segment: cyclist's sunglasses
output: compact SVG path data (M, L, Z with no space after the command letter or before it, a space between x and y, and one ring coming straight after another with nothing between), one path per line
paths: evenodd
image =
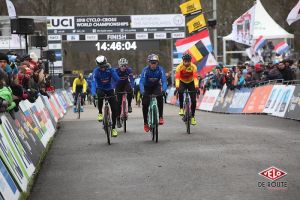
M159 62L155 61L150 61L150 64L157 64Z
M122 65L119 67L123 67L126 68L128 66L126 65Z

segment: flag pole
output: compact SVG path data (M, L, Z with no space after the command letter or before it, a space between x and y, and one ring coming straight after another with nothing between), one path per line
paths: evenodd
M217 62L218 60L218 49L217 34L217 27L214 27L214 31L213 29L214 35L213 33L214 37L214 52ZM213 17L216 21L217 19L217 0L213 0Z

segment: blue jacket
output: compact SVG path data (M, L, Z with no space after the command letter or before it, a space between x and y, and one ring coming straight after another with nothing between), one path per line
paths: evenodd
M162 89L165 93L167 89L167 81L164 70L162 66L158 65L156 69L155 70L151 70L149 66L146 66L143 70L141 74L140 85L140 90L142 95L144 92L144 88L147 87L152 87L159 84L160 85L162 85Z
M92 86L93 75L89 76L86 80L88 85L88 89L89 87L91 90Z
M120 68L116 68L116 72L120 78L120 79L116 84L116 86L127 84L129 81L131 86L133 89L134 85L134 81L132 72L132 68L128 68L124 71L121 71Z
M95 84L92 87L92 94L94 94L96 93L96 89L106 90L107 91L113 89L114 89L112 81L113 80L116 82L118 82L120 78L119 77L115 70L113 68L109 68L105 70L107 71L101 71L99 67L96 67L93 72L93 80L92 85Z

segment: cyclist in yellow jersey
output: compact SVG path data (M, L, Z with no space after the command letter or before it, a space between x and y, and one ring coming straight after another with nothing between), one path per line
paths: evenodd
M78 111L76 105L78 96L81 92L81 112L83 112L83 100L86 93L87 87L87 83L85 79L84 79L82 74L79 74L77 78L74 79L73 84L72 90L74 98L74 112Z
M175 78L176 89L179 95L180 108L179 115L184 115L183 104L184 98L183 94L186 89L188 89L188 91L195 91L195 93L190 93L191 105L191 123L192 125L196 125L195 113L196 105L196 90L198 93L199 89L199 84L197 72L197 66L192 63L191 62L192 58L190 54L184 54L182 58L182 63L181 63L176 67L176 71Z

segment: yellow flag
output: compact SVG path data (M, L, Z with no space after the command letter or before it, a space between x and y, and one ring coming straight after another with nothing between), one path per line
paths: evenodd
M203 14L201 14L199 15L193 19L188 22L187 24L189 32L190 33L196 31L205 27L206 27L206 22Z
M186 2L181 4L180 6L181 12L184 15L191 14L195 12L200 11L202 10L202 6L201 5L200 0L190 0Z

